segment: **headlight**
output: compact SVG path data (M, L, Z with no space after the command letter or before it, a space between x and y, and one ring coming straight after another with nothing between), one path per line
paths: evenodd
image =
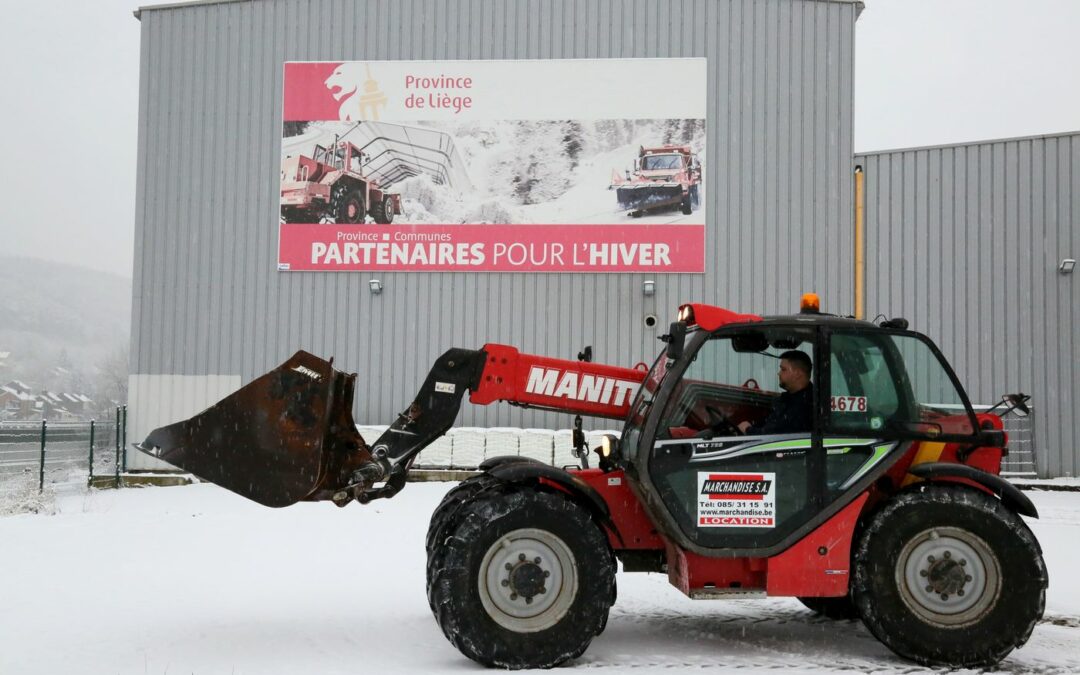
M609 472L617 468L617 463L619 456L619 439L613 435L609 434L602 435L599 444L596 448L596 451L599 456L599 466L605 472Z
M606 435L601 438L600 453L601 457L606 458L610 458L614 451L615 440L613 436L609 435Z
M685 305L680 308L676 319L689 325L693 324L694 320L694 315L692 306L688 305Z

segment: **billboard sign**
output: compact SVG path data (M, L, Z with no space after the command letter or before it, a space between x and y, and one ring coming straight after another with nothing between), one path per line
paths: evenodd
M590 60L295 62L284 65L278 267L281 271L418 271L703 273L704 269L706 141L706 65L704 59L594 59Z

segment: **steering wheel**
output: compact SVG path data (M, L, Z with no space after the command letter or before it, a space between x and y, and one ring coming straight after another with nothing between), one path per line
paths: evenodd
M728 419L727 415L714 406L707 404L703 406L710 418L708 426L694 435L694 438L708 439L717 435L728 436L742 435L742 432Z

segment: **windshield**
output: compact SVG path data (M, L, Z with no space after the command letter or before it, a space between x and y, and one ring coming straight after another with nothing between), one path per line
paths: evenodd
M641 386L631 406L627 423L620 443L627 453L632 454L643 429L648 410L662 383L670 364L665 352L661 352Z
M642 170L678 170L682 168L682 155L675 154L669 155L650 155L642 158Z

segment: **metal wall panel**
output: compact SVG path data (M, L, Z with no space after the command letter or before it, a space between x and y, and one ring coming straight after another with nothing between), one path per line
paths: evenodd
M1080 274L1062 275L1057 269L1063 258L1080 258L1080 133L861 154L855 160L864 167L866 185L867 315L906 316L914 329L929 334L952 362L974 403L993 403L1005 392L1021 391L1033 395L1036 449L1040 476L1076 476L1080 468L1080 429L1075 422L1080 406L1080 342L1075 330L1080 317Z
M661 345L656 341L681 301L698 300L762 314L793 311L801 291L816 290L831 311L850 312L852 163L853 35L859 3L796 0L310 0L264 0L142 9L142 53L132 361L134 375L240 375L245 383L301 348L335 358L339 368L361 373L355 415L360 423L388 423L411 399L433 359L447 347L504 342L535 353L572 358L585 344L593 344L597 360L618 365L652 360ZM364 273L280 273L276 271L282 63L289 60L593 58L600 57L704 57L708 59L707 271L705 275L381 273L385 290L373 297ZM503 406L467 408L458 423L481 426L566 427L566 418ZM656 295L643 296L642 281L656 278ZM661 318L658 328L645 328L643 318L651 313Z

